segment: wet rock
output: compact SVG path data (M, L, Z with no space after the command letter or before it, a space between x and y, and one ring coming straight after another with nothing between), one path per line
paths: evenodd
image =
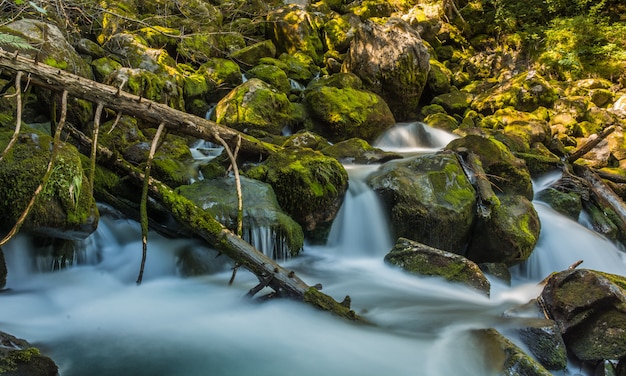
M428 51L418 33L407 23L399 19L391 18L383 25L368 20L358 27L344 63L343 71L354 73L363 80L364 88L378 94L386 101L395 117L399 121L415 118L418 112L418 104L423 90L427 84L430 57Z
M538 193L536 199L544 202L558 212L572 219L577 221L582 209L582 203L580 195L573 192L564 192L550 187L539 192Z
M283 144L284 147L309 148L315 150L322 150L332 145L323 137L309 131L301 131L289 137Z
M441 153L439 154L421 156L410 160L384 164L379 170L370 175L368 183L381 198L389 211L395 237L404 237L447 251L462 254L469 238L474 221L476 198L475 190L467 178L455 154L451 153Z
M297 255L303 246L304 236L301 227L297 223L281 210L271 185L241 176L241 183L243 202L243 238L268 256L277 259L283 259ZM176 192L188 198L205 210L209 212L224 225L232 230L236 230L237 222L238 201L234 177L198 181L193 184L179 187Z
M352 138L347 140L339 142L335 144L322 149L322 152L337 159L343 164L351 163L356 164L364 164L383 163L395 159L400 159L403 157L396 153L385 151L372 146L364 140L356 138Z
M247 176L269 183L273 188L282 209L286 211L294 220L300 224L308 235L317 240L325 239L332 223L341 205L348 186L348 177L344 168L337 160L310 149L286 149L271 155L260 165L252 168L245 172Z
M47 356L41 354L40 350L32 346L26 341L13 336L7 333L0 332L0 374L8 376L58 376L58 368L52 359Z
M507 265L503 263L482 263L478 264L479 268L486 274L490 275L500 280L506 284L510 286L511 284L511 274L509 269Z
M259 63L260 59L269 57L273 59L276 55L276 48L274 44L271 40L266 40L251 45L235 51L230 54L230 58L240 63L245 66L249 67L253 67Z
M452 114L463 115L469 107L473 98L473 95L464 91L460 91L454 88L451 91L437 96L433 99L431 103L439 105L443 107L447 113Z
M626 296L625 292L626 282L625 277L583 269L576 269L553 274L548 280L541 294L541 298L548 313L558 324L568 349L579 359L585 361L597 361L622 358L626 356Z
M562 370L566 368L567 364L567 354L566 347L558 327L554 321L550 320L540 320L535 325L519 329L520 337L536 358L546 369L553 370Z
M283 70L276 66L272 65L261 64L254 67L246 72L246 76L248 79L253 78L257 78L265 82L281 92L289 94L291 90L291 84L287 75Z
M522 351L519 347L494 329L482 329L474 332L476 337L480 344L484 346L487 360L496 368L498 374L505 375L528 376L551 376L552 374L530 356Z
M442 277L448 281L461 283L469 287L484 293L488 296L490 291L490 283L476 264L460 255L438 249L404 238L399 238L394 247L385 257L385 262L398 266L404 270L418 275Z
M500 205L493 207L489 218L478 218L466 255L470 259L478 263L491 262L500 262L511 266L526 260L532 252L538 240L540 231L540 223L538 215L530 201L523 196L512 196L508 195L500 197Z

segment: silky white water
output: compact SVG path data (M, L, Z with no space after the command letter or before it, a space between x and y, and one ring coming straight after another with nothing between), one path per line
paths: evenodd
M135 286L141 255L141 235L137 222L108 215L103 217L97 231L84 242L85 264L54 272L40 270L30 255L35 247L30 238L22 234L4 248L9 273L6 292L0 294L0 329L26 339L53 357L61 369L61 375L186 375L434 375L497 375L492 356L470 335L473 328L507 328L523 325L522 318L503 318L502 313L537 296L542 289L535 283L548 272L541 267L564 269L572 263L563 255L584 237L586 246L581 247L586 266L606 257L624 275L626 268L614 246L571 221L563 225L564 218L538 206L542 222L542 234L534 256L540 265L530 262L525 265L526 275L520 272L512 288L493 281L491 298L439 279L413 276L384 264L382 259L393 243L386 230L387 221L375 197L361 181L371 168L351 167L350 191L335 223L327 246L305 246L303 254L284 263L309 284L322 283L324 292L340 300L350 294L353 309L374 325L356 325L298 302L278 300L261 303L243 297L258 282L254 276L242 270L238 272L234 285L229 286L231 262L196 240L165 238L150 232L144 284ZM203 255L209 276L180 278L180 257L187 252ZM561 260L557 263L548 263L546 254ZM598 254L599 247L608 253Z

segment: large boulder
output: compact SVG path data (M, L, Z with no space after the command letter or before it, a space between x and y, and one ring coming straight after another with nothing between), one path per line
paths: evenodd
M575 269L553 274L548 280L541 294L541 298L547 311L560 327L567 348L579 359L585 361L595 361L619 359L626 357L626 277L582 269Z
M525 164L524 160L515 157L509 149L501 142L491 137L485 137L478 135L467 135L467 136L453 140L445 148L463 153L464 152L471 151L479 156L487 177L493 186L495 191L504 194L519 194L524 196L530 200L533 198L533 191L532 182L529 171Z
M344 168L337 160L310 149L303 148L283 150L269 156L261 165L254 167L246 172L247 176L269 183L274 190L281 208L300 224L308 235L314 238L325 238L336 215L341 205L348 186L348 175Z
M303 245L303 233L301 227L292 219L282 211L271 186L265 183L241 176L241 184L243 203L243 238L265 254L275 259L284 259L298 254ZM237 224L238 201L234 177L198 181L193 184L177 188L177 192L212 214L214 218L230 229L235 229Z
M493 262L504 263L510 266L526 260L532 252L538 240L540 231L540 220L531 202L523 196L517 195L507 195L499 198L500 204L492 208L491 215L487 218L482 217L478 219L467 250L466 257L478 263Z
M356 137L371 141L375 140L387 129L395 125L395 119L389 108L383 99L373 92L350 88L338 88L330 86L319 86L305 92L305 101L308 110L315 123L314 130L332 142L338 142L350 138Z
M39 195L22 228L26 230L31 230L41 235L69 239L84 239L96 229L99 217L88 179L84 173L79 152L73 145L61 141L52 171L47 183ZM0 186L0 200L2 216L0 226L11 228L24 211L45 174L52 148L52 137L29 129L24 130L0 165L0 180L7 183ZM4 149L8 141L8 132L4 132L4 137L0 136L0 148Z
M256 78L252 78L234 89L227 95L219 101L215 109L215 117L217 122L235 129L258 136L266 134L280 135L285 127L290 125L294 122L293 114L294 110L286 94L277 90L268 84Z
M428 75L430 68L429 62L430 56L427 49L418 32L407 23L399 19L391 18L383 25L367 20L358 28L353 39L342 69L346 72L352 72L363 80L364 88L378 94L386 101L395 117L399 121L416 118L418 113L418 104L423 90L427 84Z
M406 161L385 164L368 178L368 183L381 198L390 211L390 217L395 237L404 237L447 251L462 254L469 239L474 223L476 204L476 192L466 176L455 154L450 152L431 155L425 155Z
M418 275L442 277L448 281L460 283L488 295L490 291L490 283L481 270L475 263L460 255L427 246L418 242L403 238L399 238L394 247L384 258L386 262L398 266L404 270Z
M32 346L26 341L6 333L0 331L0 374L10 376L58 376L58 368L52 359L47 356L41 354L40 350Z

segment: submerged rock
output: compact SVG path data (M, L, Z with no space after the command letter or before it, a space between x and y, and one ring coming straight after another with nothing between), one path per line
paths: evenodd
M393 229L396 237L404 237L444 250L459 254L463 253L473 227L476 204L476 192L467 178L455 154L448 152L432 155L424 155L410 160L385 164L368 178L368 183L381 198L389 210Z
M394 247L385 257L385 261L412 273L427 276L438 276L452 282L458 282L488 295L490 291L490 283L477 265L473 262L460 255L427 246L418 242L403 238L399 238Z
M548 280L541 294L541 298L548 313L557 323L563 335L567 348L579 359L585 361L596 361L626 358L626 277L584 269L575 269L553 274Z
M301 228L297 223L281 210L271 185L245 177L241 177L241 184L243 199L243 238L265 254L275 259L283 259L297 255L303 246L304 236ZM217 220L230 229L235 229L237 224L237 213L238 203L235 180L231 177L199 181L193 184L179 187L176 192L188 198L205 210L211 213Z
M47 356L41 354L40 350L32 346L26 341L0 331L0 374L8 376L58 376L58 368L52 359Z

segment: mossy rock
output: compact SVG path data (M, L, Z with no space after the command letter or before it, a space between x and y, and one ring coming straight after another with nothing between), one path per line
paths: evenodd
M560 158L549 150L543 144L535 143L528 152L524 153L517 152L513 154L519 158L524 160L532 177L537 177L562 167L563 163Z
M434 96L450 92L451 88L451 80L452 72L443 64L436 60L431 58L429 62L430 62L430 69L428 73L427 83L430 94Z
M540 107L550 108L558 98L558 93L547 80L534 71L521 73L515 76L509 80L495 86L477 95L472 103L472 108L481 113L486 114L491 114L498 109L510 106L521 111L531 112Z
M230 32L226 33L221 33L210 32L210 33L191 34L187 38L183 38L177 46L177 54L191 62L198 63L202 63L207 61L212 58L218 58L227 56L246 47L245 40L243 36L237 33Z
M257 65L262 58L275 58L277 51L275 45L271 40L266 40L245 47L235 51L228 56L235 61L246 67L252 67Z
M478 266L482 272L498 279L502 282L509 286L511 285L511 273L507 265L503 263L479 263Z
M327 50L334 50L340 53L345 53L349 47L354 34L354 27L353 25L354 21L351 22L351 17L350 13L345 15L337 16L334 17L324 24L323 29L324 40Z
M99 216L91 191L90 183L83 170L78 150L72 145L62 142L59 147L57 157L48 182L39 195L22 228L44 235L70 239L83 239L96 230ZM0 191L0 202L2 206L2 225L9 228L15 224L27 205L45 173L51 153L52 143L51 137L41 133L37 133L27 128L22 133L0 165L0 180L13 184L5 184ZM4 149L8 142L10 132L4 132L1 137L0 146Z
M348 184L348 177L344 168L336 159L326 156L319 152L304 148L302 149L285 149L271 155L260 165L245 172L247 176L269 183L273 188L281 207L295 220L300 224L309 236L325 237L342 203Z
M349 88L339 89L328 85L305 91L305 101L309 113L315 124L313 130L325 137L332 142L337 142L356 137L371 141L376 139L387 129L395 124L395 120L388 106L381 97L371 92Z
M280 260L297 255L302 248L304 240L304 235L301 227L297 223L281 210L271 185L241 176L241 184L243 203L243 238L269 257ZM236 230L238 202L234 177L228 177L199 181L193 184L179 187L176 192L191 200L206 211L210 212L214 218L232 230ZM265 238L261 238L257 235L266 231L270 231Z
M40 350L32 346L26 341L13 336L7 333L0 332L0 374L8 376L58 376L58 368L52 359L47 356L41 354Z
M466 257L478 263L493 262L504 263L511 266L527 260L534 249L540 235L540 222L539 217L531 202L523 196L515 196L507 195L500 197L500 205L493 207L489 218L479 218L476 224L471 241L467 250Z
M434 128L441 129L450 132L452 132L459 127L459 122L456 118L445 113L434 113L425 117L423 121L430 126Z
M352 138L347 140L339 142L322 149L321 151L325 154L337 159L343 164L353 163L354 164L374 164L383 163L395 159L400 159L403 157L399 154L385 151L372 146L364 140L357 138Z
M122 68L122 64L116 61L109 57L101 57L103 58L96 59L91 62L92 67L95 75L96 80L100 82L105 82L108 77L115 71Z
M534 325L523 328L519 330L520 339L528 346L531 352L544 367L549 370L564 370L567 366L567 350L559 329L555 322L551 320L538 320L538 322Z
M112 35L125 31L131 28L130 25L135 26L131 20L135 20L139 18L139 12L137 6L137 2L134 0L127 0L115 1L107 0L101 2L100 6L107 11L97 12L95 22L102 26L97 30L99 33L96 37L98 43L102 45L106 43Z
M460 151L465 150L469 150L475 153L479 156L485 171L490 181L494 187L494 191L504 194L519 194L524 196L530 200L533 196L533 189L530 174L523 160L516 158L510 150L501 142L491 137L485 137L478 135L469 135L452 141L446 147L446 149Z
M332 144L323 137L312 132L308 131L302 131L288 137L282 145L283 147L290 148L309 148L315 150L322 150L330 146Z
M105 83L114 86L118 87L124 84L123 89L132 94L160 103L166 104L173 108L184 111L185 107L183 92L183 87L184 83L177 74L173 76L155 67L158 73L149 70L129 68L123 67L112 72Z
M140 19L149 20L158 20L163 26L180 30L184 30L186 34L195 34L203 32L217 31L226 17L222 13L220 7L204 0L186 0L180 3L175 3L165 0L136 0L138 11L141 15Z
M287 75L283 70L276 66L264 64L261 64L254 67L246 72L246 76L248 79L253 78L257 78L265 82L281 92L289 94L291 90L291 84Z
M347 10L353 13L358 16L363 20L367 20L373 18L383 18L390 17L392 13L396 10L395 6L390 1L378 0L365 0L363 1L355 2L351 2L348 7Z
M547 310L560 327L567 347L577 358L583 361L599 361L607 359L618 359L626 357L626 294L624 288L626 284L626 277L584 269L575 269L553 274L548 280L541 295Z
M422 156L406 161L384 164L368 178L368 183L381 198L389 211L394 236L408 238L442 250L462 254L470 237L475 219L474 215L476 207L476 192L466 176L456 156L452 153L442 153Z
M549 376L553 375L538 362L507 338L500 333L495 329L480 329L473 332L474 336L485 352L485 357L489 362L496 374L503 375L530 376Z
M547 188L537 193L536 199L544 202L558 212L576 221L577 221L581 211L582 211L582 201L580 195L573 192L565 192L552 188Z
M454 88L445 93L437 96L431 101L432 104L439 105L448 113L460 115L464 115L466 111L470 106L473 99L473 95L464 91L460 91Z
M293 54L299 51L309 56L317 64L321 64L323 52L323 44L320 35L318 24L315 20L315 15L295 4L290 4L270 11L267 16L268 28L268 35L280 52L285 52L289 54Z
M363 89L363 83L361 79L353 73L345 72L341 72L330 75L323 76L311 81L307 87L308 90L317 89L327 86L332 87L339 89L344 89L349 88L359 90Z
M298 51L292 54L281 53L278 58L263 58L259 60L259 64L268 64L277 66L287 73L288 77L301 83L306 84L320 73L320 69L312 58L306 54L300 51Z
M242 84L242 73L239 66L235 63L229 60L220 58L212 58L204 63L197 69L196 73L204 75L207 81L212 83L212 86L216 88L214 92L208 95L207 100L214 102L218 101L231 90L241 84Z
M215 109L216 122L259 137L265 134L280 135L284 128L293 124L295 120L293 114L294 110L286 94L278 91L266 83L256 78L252 78L234 89L226 96L219 101Z
M363 80L364 88L380 95L388 104L397 121L402 121L416 118L420 99L427 82L430 67L429 62L430 56L427 49L419 35L409 24L399 19L394 18L381 25L369 20L365 21L358 27L343 66L343 71L354 73Z
M490 291L490 283L477 265L473 262L460 255L431 247L425 245L405 238L399 238L393 248L384 258L386 262L397 266L404 270L418 275L442 277L448 281L460 283L483 293L488 296Z

